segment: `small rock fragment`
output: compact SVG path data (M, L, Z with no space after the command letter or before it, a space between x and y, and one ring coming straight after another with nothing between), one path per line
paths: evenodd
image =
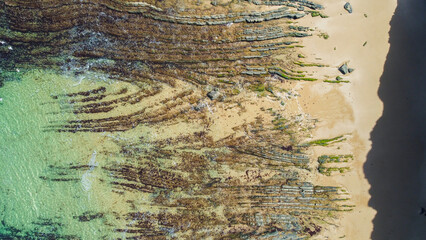
M344 64L341 66L340 66L338 70L343 74L345 74L349 73L348 67L346 63Z
M350 68L348 68L348 72L351 73L356 69Z
M209 91L211 92L207 93L207 96L212 100L214 100L218 98L220 94L219 92L214 90L215 91Z
M351 4L348 2L344 5L344 9L348 11L350 13L354 12L353 11Z
M196 111L200 111L207 106L206 105L206 104L201 102L199 103L195 106L192 108Z

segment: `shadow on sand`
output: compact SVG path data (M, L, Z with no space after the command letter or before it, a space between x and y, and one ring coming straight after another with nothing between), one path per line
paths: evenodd
M370 192L371 198L368 204L378 212L373 221L374 227L372 235L372 240L426 240L426 160L425 156L426 141L426 48L426 0L398 0L398 6L391 21L390 40L390 48L385 65L383 74L380 79L379 96L384 104L384 112L371 133L372 146L363 169L371 186Z

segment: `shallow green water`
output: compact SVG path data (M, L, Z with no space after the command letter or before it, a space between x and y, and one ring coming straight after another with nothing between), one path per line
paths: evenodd
M105 174L98 166L108 160L98 142L106 137L100 133L61 133L44 130L55 121L75 120L76 116L63 110L71 108L71 103L60 99L55 101L51 96L88 89L108 84L104 81L88 77L84 79L57 74L45 71L33 70L20 75L20 81L7 81L4 87L0 89L0 97L4 99L0 104L0 209L0 236L30 237L41 236L56 236L89 239L109 238L113 229L107 226L106 221L112 225L116 225L115 220L107 216L89 221L79 221L79 216L86 212L100 213L107 213L111 204L110 187L107 183L100 184L98 180ZM68 166L73 165L84 164L89 165L91 169L72 172L62 171L48 166ZM48 181L49 178L73 178L73 181Z

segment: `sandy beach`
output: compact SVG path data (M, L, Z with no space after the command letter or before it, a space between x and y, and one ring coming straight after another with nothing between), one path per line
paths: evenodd
M351 134L347 142L332 151L344 154L351 152L355 159L350 165L351 170L345 174L328 177L318 176L318 181L323 184L337 184L348 190L351 196L351 204L355 205L354 210L340 218L338 228L331 225L328 231L317 239L321 239L325 236L329 239L370 239L373 228L372 221L376 213L374 209L368 206L370 186L364 175L363 166L368 152L371 148L370 133L383 110L383 105L378 96L377 92L380 78L389 48L389 37L390 21L396 7L396 0L383 0L381 1L352 1L353 13L349 14L343 7L345 1L318 1L325 6L324 12L329 18L318 19L308 18L299 21L300 25L310 26L320 33L328 34L329 38L324 40L321 36L303 39L303 51L306 57L305 62L328 64L330 66L323 69L312 69L313 74L318 75L322 74L324 79L334 80L336 76L341 75L337 68L344 62L348 62L348 66L355 69L353 73L343 76L343 81L348 79L349 83L339 83L327 85L315 83L309 83L305 85L300 101L304 103L304 111L320 121L314 134L313 139L331 138L343 134ZM314 151L314 157L327 153L327 149L317 147Z

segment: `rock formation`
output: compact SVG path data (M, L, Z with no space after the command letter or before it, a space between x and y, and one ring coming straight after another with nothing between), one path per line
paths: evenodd
M112 188L110 194L128 198L121 203L131 209L126 212L88 212L73 217L74 221L87 222L102 219L111 227L111 232L105 234L116 237L123 233L130 239L202 239L261 238L302 239L319 234L325 225L323 220L340 211L349 210L340 201L346 194L339 187L317 185L306 178L313 161L309 155L309 145L300 144L312 127L312 122L291 116L279 109L292 93L274 89L274 84L284 81L313 81L317 80L295 70L304 64L295 60L299 38L309 37L308 27L291 25L288 21L305 17L312 10L321 10L323 6L309 1L261 0L245 2L243 7L216 1L206 5L188 1L151 1L141 2L117 0L31 0L0 0L0 54L9 60L0 62L2 74L14 74L17 68L36 68L53 70L60 74L83 75L89 72L106 75L110 79L124 83L122 89L113 89L107 85L82 91L52 96L52 104L65 101L73 106L68 110L77 117L66 122L53 122L45 127L45 132L85 134L129 132L139 127L167 130L169 126L187 126L187 132L162 138L147 139L140 133L138 142L128 142L121 139L113 140L119 151L99 153L122 159L104 163L96 168L105 173L102 183ZM39 177L44 181L65 184L79 181L81 173L91 168L87 165L53 166ZM236 124L230 133L220 138L215 137L225 132L223 124L218 131L209 111L214 108L224 113L232 109L248 121ZM61 235L59 222L55 231L49 232L32 231L29 235L50 234L52 238L78 239L79 236ZM259 99L255 96L268 95L273 101L269 110L256 105ZM144 208L132 196L143 196L151 202ZM11 228L9 237L22 236L22 230ZM259 5L283 7L259 10ZM108 218L113 218L122 225L109 223ZM343 73L349 71L344 64ZM287 58L275 58L284 54Z

